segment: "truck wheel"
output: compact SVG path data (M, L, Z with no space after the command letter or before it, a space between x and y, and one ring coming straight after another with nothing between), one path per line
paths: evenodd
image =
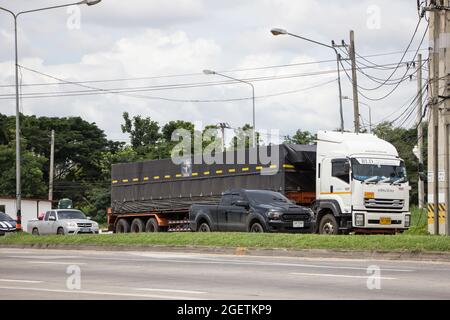
M209 226L207 222L204 222L200 224L197 231L200 232L211 232L210 226Z
M39 234L39 232L37 228L33 228L32 233L32 235L38 236Z
M145 228L145 232L159 232L160 230L160 228L156 219L154 218L150 218L147 222Z
M319 230L319 234L336 235L338 234L338 226L337 222L335 218L332 214L325 214L320 221Z
M118 233L128 233L130 229L130 226L127 220L123 219L121 219L117 222L115 232Z
M136 218L132 221L131 226L131 230L129 230L133 233L137 233L144 232L145 228L144 222L140 218Z
M265 232L263 226L258 222L256 222L252 224L250 228L250 232L261 233Z
M60 226L57 230L57 235L65 235L64 229L61 227Z

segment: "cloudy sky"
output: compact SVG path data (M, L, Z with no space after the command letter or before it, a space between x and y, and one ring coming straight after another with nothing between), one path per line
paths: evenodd
M99 125L111 139L120 140L128 138L120 130L123 112L152 118L162 124L177 119L207 124L227 122L234 128L251 122L252 112L251 96L251 87L241 83L223 83L226 79L216 75L203 75L202 69L212 69L239 79L252 79L256 92L256 129L279 129L281 135L292 134L296 129L313 130L339 128L338 93L335 56L332 50L289 36L274 37L269 30L274 27L280 27L296 34L329 44L332 40L349 42L349 30L355 30L356 49L359 54L378 64L386 65L398 63L411 38L418 21L416 1L362 0L296 0L103 0L99 5L64 8L19 16L19 50L22 90L21 108L25 114L43 116L80 116ZM13 18L0 10L0 113L14 115ZM402 111L401 107L417 92L415 79L403 82L388 98L376 102L360 97L361 101L371 106L373 123L378 122L393 113L392 119ZM71 2L54 0L0 0L0 6L16 12ZM353 101L344 100L345 128L353 129ZM395 87L386 85L379 89L362 91L369 98L380 98ZM411 50L418 48L426 27L423 20L411 45ZM366 69L367 73L382 79L387 78L393 70ZM359 73L359 84L369 89L379 85ZM352 92L346 75L342 72L343 95L351 97ZM361 112L364 122L368 123L368 108L362 104ZM406 71L406 66L401 66L392 79L401 77ZM407 52L405 60L411 59L415 52ZM426 50L420 50L425 59L428 55ZM426 38L421 48L429 47ZM413 117L405 123L412 125Z

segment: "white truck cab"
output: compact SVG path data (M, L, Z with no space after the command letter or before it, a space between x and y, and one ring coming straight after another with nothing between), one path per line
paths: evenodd
M393 145L371 134L346 133L327 131L319 131L317 140L316 183L316 200L313 208L317 216L317 225L319 233L326 234L336 234L340 231L345 233L350 231L361 232L401 232L409 227L411 218L409 210L409 193L410 187L407 179L404 161L398 157L398 153Z

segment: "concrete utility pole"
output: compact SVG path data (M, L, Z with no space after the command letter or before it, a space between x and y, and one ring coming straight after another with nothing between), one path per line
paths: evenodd
M352 29L350 32L350 45L349 50L352 67L352 78L353 94L354 116L354 120L355 132L358 133L360 132L359 111L358 91L357 88L357 81L356 58L355 49L354 36L354 32Z
M422 118L423 108L422 101L423 97L422 92L422 55L418 53L417 70L417 99L418 103L417 120L417 126L418 148L419 174L418 177L418 204L420 209L422 209L424 205L424 182L421 176L423 165L423 131Z
M48 200L52 201L53 199L53 190L54 170L54 151L55 137L55 133L53 129L51 132L51 142L50 161L49 180L49 193Z
M430 1L430 6L423 9L430 12L430 75L429 86L431 93L429 103L431 110L431 118L428 126L428 165L429 169L428 178L428 229L430 233L450 235L449 224L449 201L450 197L449 192L450 188L449 169L449 163L450 159L449 150L449 136L450 112L449 89L450 59L450 0Z

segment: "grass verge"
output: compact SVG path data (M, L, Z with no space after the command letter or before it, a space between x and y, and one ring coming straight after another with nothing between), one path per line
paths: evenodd
M67 236L33 236L29 234L22 233L0 238L0 244L13 244L17 245L26 244L53 245L84 245L107 246L150 246L155 245L188 246L229 247L269 248L304 249L329 249L352 250L418 252L450 252L450 237L417 235L351 235L325 236L313 234L265 234L243 233L158 233L126 234L85 235Z

